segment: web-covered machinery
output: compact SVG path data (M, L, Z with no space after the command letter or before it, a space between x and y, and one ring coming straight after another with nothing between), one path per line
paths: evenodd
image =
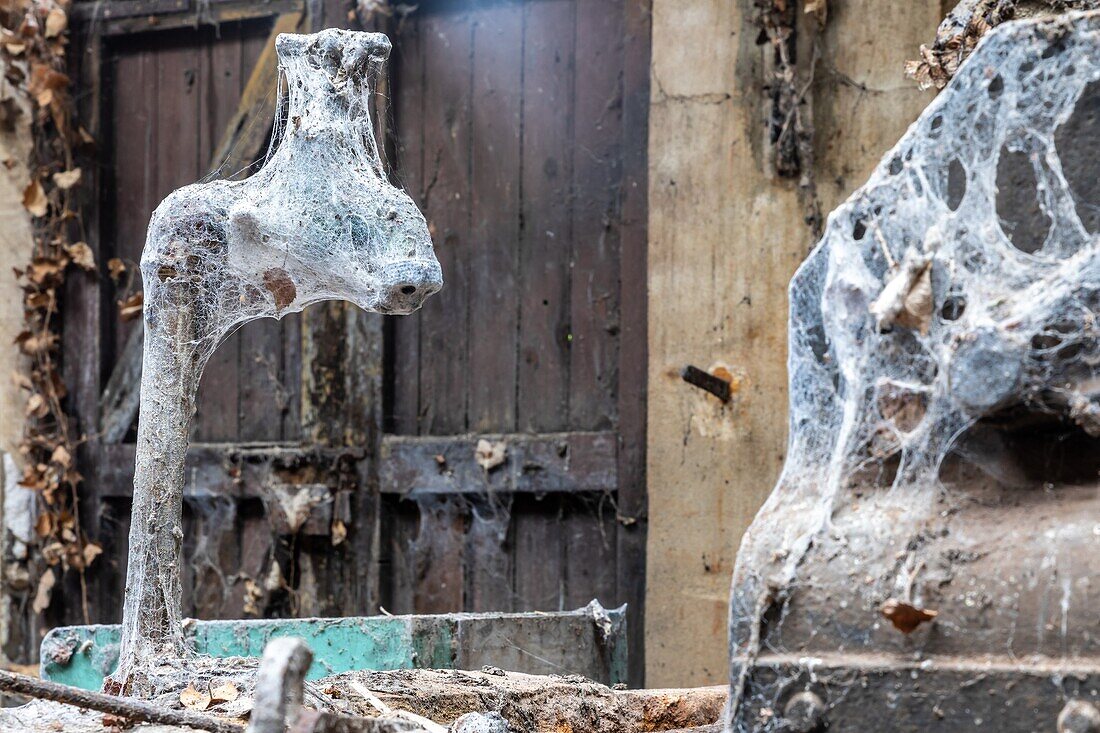
M989 34L864 185L830 216L825 236L790 283L790 446L780 482L744 537L731 590L731 731L981 730L1082 732L1100 730L1100 325L1100 13L1006 23Z

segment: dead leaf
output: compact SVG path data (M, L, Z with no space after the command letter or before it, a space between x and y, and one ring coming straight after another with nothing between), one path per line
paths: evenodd
M905 327L918 331L923 335L927 335L934 308L931 279L931 266L926 266L905 297L903 303L902 311L898 314L897 323Z
M64 445L58 445L53 451L51 455L51 461L67 469L71 464L71 454Z
M890 598L882 604L880 611L884 617L891 621L894 627L906 634L910 633L923 623L935 619L938 615L938 611L920 608L894 598Z
M47 537L52 533L54 525L54 519L53 515L47 512L42 512L37 518L35 524L35 532L40 537Z
M232 682L225 682L211 690L211 699L214 704L225 702L231 702L237 699L240 693L237 687Z
M104 551L98 543L88 541L83 548L83 552L84 566L87 567Z
M48 107L54 100L55 93L65 89L69 84L69 77L62 73L52 68L48 63L32 63L30 79L27 84L27 89L36 100L41 107Z
M186 709L197 711L205 711L210 707L212 700L210 693L202 692L195 688L193 684L189 684L180 694L179 699Z
M35 179L24 189L22 202L24 207L33 217L43 217L47 213L48 207L48 200L44 190L39 181Z
M15 342L24 354L31 356L48 351L57 342L57 335L49 331L33 334L29 332L24 332L18 335Z
M124 262L116 257L108 260L107 267L111 278L117 283L121 275L126 272L127 268Z
M827 20L828 4L827 0L806 0L804 7L804 14L815 16L819 24L823 26Z
M67 14L60 7L55 7L48 13L45 24L45 38L54 38L61 34L67 26Z
M347 528L343 521L339 519L333 519L331 527L331 542L333 546L338 546L345 541L347 534Z
M506 458L506 452L507 448L505 443L501 441L491 442L485 439L480 439L477 444L475 451L475 461L487 472L503 464Z
M87 243L81 241L65 247L66 252L68 253L73 263L87 271L94 271L96 267L93 253L90 247Z
M258 604L264 597L264 593L256 582L250 578L246 578L244 582L245 586L245 590L242 609L245 614L256 616L260 616L260 610Z
M143 291L138 291L123 300L118 302L120 318L124 321L131 321L141 316L143 309Z
M48 405L44 397L37 393L32 395L27 402L25 413L28 417L32 416L38 418L44 417L49 411Z
M32 608L35 613L41 613L49 606L52 595L52 590L56 582L56 577L52 568L47 568L40 578Z
M55 184L62 190L67 190L77 184L81 179L82 173L81 169L78 167L71 170L54 173L52 177Z
M277 312L282 310L296 299L296 287L286 270L279 268L273 268L263 272L263 285L273 295Z

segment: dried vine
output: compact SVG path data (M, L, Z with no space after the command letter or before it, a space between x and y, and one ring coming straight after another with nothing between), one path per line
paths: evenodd
M772 54L766 66L765 92L768 96L768 142L771 152L770 166L780 178L797 179L799 200L803 209L804 219L815 241L821 236L824 219L817 193L814 166L814 134L810 96L818 52L816 36L811 44L813 51L805 74L800 74L796 50L796 37L799 11L810 18L810 24L801 24L810 34L823 27L827 16L826 0L808 0L800 5L796 0L753 0L754 20L759 29L758 44L770 46Z
M75 163L75 152L93 143L88 133L75 124L69 77L65 74L68 17L65 3L54 0L8 0L0 5L0 49L6 82L29 99L33 144L28 165L31 179L23 194L23 205L32 217L34 242L31 263L15 272L23 291L25 329L16 337L16 344L29 361L29 369L16 379L26 394L26 425L19 449L25 470L20 484L37 492L40 508L35 526L45 570L40 575L33 610L40 613L49 605L52 588L66 569L76 570L80 575L83 614L89 620L84 570L102 550L86 537L80 526L78 490L82 479L75 466L76 449L84 437L75 435L64 405L66 391L59 365L59 299L67 274L75 267L89 272L96 271L93 252L84 239L83 226L74 202L83 175ZM8 105L7 112L19 109L14 105Z

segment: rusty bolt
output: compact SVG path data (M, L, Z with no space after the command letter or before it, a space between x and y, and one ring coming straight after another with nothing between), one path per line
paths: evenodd
M784 708L784 718L786 725L786 729L794 733L812 733L820 728L824 719L825 705L818 695L810 691L804 691L795 694L787 702Z
M1057 719L1057 733L1100 733L1100 711L1091 703L1081 700L1071 700L1064 706Z

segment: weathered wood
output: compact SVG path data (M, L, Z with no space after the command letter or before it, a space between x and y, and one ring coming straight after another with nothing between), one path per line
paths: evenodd
M248 166L262 154L268 138L275 111L275 99L271 92L278 74L273 40L279 33L297 31L303 20L303 13L293 12L278 16L235 109L210 157L208 169L212 175L220 170L233 174ZM142 354L142 330L139 323L133 326L109 379L99 405L101 439L108 444L122 442L137 416ZM231 361L235 373L239 341L222 347L212 360L210 371L216 378L203 379L207 387L200 399L200 409L223 405L225 410L221 420L209 420L210 424L225 426L222 431L200 436L206 440L236 437L237 410L235 397L230 404L222 394L215 395L209 385L229 378L236 382L236 374L229 374ZM121 201L143 191L140 211L147 211L166 191L163 182L151 189L144 179L149 168L142 167L140 157L120 169L117 188ZM133 72L148 68L152 59L147 56L127 56L120 59L116 80L129 88L131 81L140 89L159 89L157 84L142 85ZM144 229L134 218L132 230L120 231L131 265L139 261ZM143 117L162 109L169 124L180 118L176 104L166 99L133 112ZM227 82L220 79L215 84L216 103L213 114L227 103ZM143 134L143 154L147 156L160 149L157 139ZM183 175L178 171L172 174L182 183L198 174L185 164ZM146 118L144 126L154 132L161 128ZM222 67L233 59L222 57L227 51L217 53ZM134 97L123 93L119 101L124 106ZM198 112L186 118L194 121L205 116ZM163 148L177 148L175 142ZM190 91L193 80L184 87ZM168 185L168 190L183 184ZM224 78L226 69L218 68ZM200 128L196 128L196 145Z
M109 37L154 31L161 31L222 25L236 21L262 18L303 11L303 0L266 0L262 3L251 0L209 0L205 3L198 0L113 0L109 3L82 2L74 3L71 16L76 23L94 25L101 36Z
M524 224L520 246L520 319L517 415L518 431L559 431L571 428L568 419L568 371L571 334L570 319L569 269L572 256L572 178L574 107L573 93L574 75L575 4L566 0L525 3L525 19L523 119L522 214Z
M426 204L424 169L424 40L421 36L420 14L416 13L407 19L400 34L396 37L394 54L395 108L397 131L397 178L424 211ZM405 317L388 319L387 344L387 387L389 403L386 429L399 434L418 434L420 419L419 407L420 389L420 335L422 312ZM450 275L444 271L445 282Z
M617 423L620 311L620 189L622 178L622 90L624 30L623 17L626 3L578 2L576 6L575 66L584 71L573 88L574 118L572 161L572 187L571 228L573 243L569 309L572 340L569 345L569 421L573 429L601 430L612 428Z
M518 269L520 225L521 115L523 52L523 5L510 3L498 5L477 5L471 13L473 27L471 128L469 149L471 241L469 254L468 339L464 346L468 353L468 430L475 432L515 429L518 306L519 294L515 283Z
M274 444L192 444L186 462L188 481L185 495L210 494L243 498L261 498L266 486L277 477L286 482L297 476L323 476L328 472L335 476L343 464L352 464L362 459L362 450L354 448L300 447ZM132 496L135 444L122 444L103 448L102 480L104 485L104 496L121 498Z
M617 437L612 433L578 433L541 434L521 434L480 436L424 437L385 436L381 456L380 488L384 492L410 495L427 494L472 494L499 492L521 493L610 492L616 490L618 475L616 457ZM480 440L504 445L504 462L487 471L477 462L477 448Z
M278 79L278 66L274 41L278 34L298 32L304 28L305 16L299 7L278 16L260 55L252 69L234 114L226 126L211 156L210 171L222 169L230 176L252 164L262 153L268 139L275 112L275 99L272 93Z
M645 664L646 513L647 509L646 468L648 332L647 320L648 172L647 164L648 116L650 93L650 59L651 13L650 0L626 3L624 11L622 166L620 190L620 341L618 370L619 464L619 488L616 500L617 581L616 588L617 601L628 603L629 652L629 678L631 685L643 685Z
M420 20L421 37L433 41L424 47L423 93L427 99L424 110L424 210L444 275L446 285L438 295L427 302L421 312L420 396L421 432L436 435L458 434L466 431L467 379L467 310L469 301L468 264L473 245L469 235L470 190L469 167L472 31L470 13L462 6L424 15Z
M355 695L356 682L394 710L406 710L446 725L467 712L500 712L516 729L538 733L564 730L585 731L589 733L633 733L637 731L662 731L712 724L719 721L728 694L725 686L682 689L617 691L577 676L536 676L493 670L478 672L421 670L399 670L384 672L354 672L337 675L326 680L328 689L347 691L342 695L360 715L376 714L376 709L363 694Z

